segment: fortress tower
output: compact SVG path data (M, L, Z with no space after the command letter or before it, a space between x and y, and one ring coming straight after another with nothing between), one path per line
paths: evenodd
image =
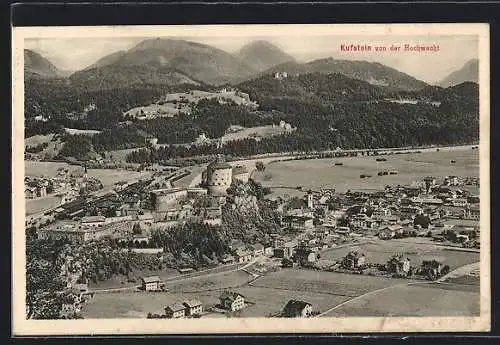
M227 190L230 186L232 182L232 166L225 162L219 159L211 163L207 166L206 183L209 193L213 195L225 195Z

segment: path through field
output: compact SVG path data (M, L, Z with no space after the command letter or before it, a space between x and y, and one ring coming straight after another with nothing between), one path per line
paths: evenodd
M420 282L408 282L400 284L390 286L371 291L361 295L357 296L339 304L319 314L314 317L321 317L326 315L346 305L357 301L372 295L378 294L384 291L401 287L407 286L411 286L421 284L430 284L430 282L426 281ZM462 266L454 270L435 281L431 283L434 284L439 284L446 281L447 279L461 276L469 274L473 271L479 269L479 262L474 263Z

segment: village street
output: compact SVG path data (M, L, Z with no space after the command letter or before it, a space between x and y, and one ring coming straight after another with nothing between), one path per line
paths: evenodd
M243 266L238 267L239 264L233 264L225 266L218 266L218 267L200 271L196 272L194 276L180 275L175 276L167 278L162 282L172 282L187 281L202 278L212 277L226 274L243 270L244 271L254 264L257 260L255 257L253 260L247 263ZM137 289L141 287L141 285L133 285L135 286L100 289L89 290L89 293L100 293L128 291L132 291ZM228 269L221 270L219 270L224 267ZM201 273L207 273L205 274L198 275ZM212 271L217 270L217 273Z

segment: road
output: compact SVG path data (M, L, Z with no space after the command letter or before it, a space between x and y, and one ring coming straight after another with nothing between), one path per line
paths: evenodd
M205 274L187 277L183 275L174 276L163 280L164 283L168 283L184 281L193 280L197 279L217 276L239 271L241 270L245 270L255 263L258 260L255 258L242 266L231 269L209 273L215 269L219 269L222 267L218 267L201 271L195 272L198 273L208 272ZM135 290L141 287L141 285L133 285L135 286L100 289L89 290L89 293L96 293L115 292ZM238 265L239 264L227 265L228 268L232 266Z

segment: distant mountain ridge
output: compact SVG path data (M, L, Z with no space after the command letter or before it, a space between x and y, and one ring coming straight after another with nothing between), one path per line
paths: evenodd
M228 83L247 77L255 73L255 70L229 53L208 45L188 41L173 39L163 39L157 38L142 41L132 48L123 52L115 52L100 59L77 76L85 78L86 73L99 73L96 69L108 66L139 66L148 70L171 69L183 74L189 78L210 84L217 85Z
M57 78L62 77L66 74L57 68L54 64L40 54L32 50L24 49L24 71L25 77L32 78Z
M276 72L285 72L291 75L311 73L332 74L338 73L353 79L363 80L373 85L382 86L395 90L405 90L407 91L418 90L428 86L428 84L409 75L400 71L377 62L371 62L359 60L338 60L331 58L324 58L305 63L290 62L275 66L261 74L270 74Z
M254 41L247 44L238 50L235 54L242 62L256 70L263 71L275 66L288 62L295 62L295 58L285 52L281 49L267 41L260 40L258 41Z
M464 64L460 69L453 72L436 84L443 87L447 87L456 85L460 84L464 82L473 82L478 83L479 77L479 59L471 59Z

